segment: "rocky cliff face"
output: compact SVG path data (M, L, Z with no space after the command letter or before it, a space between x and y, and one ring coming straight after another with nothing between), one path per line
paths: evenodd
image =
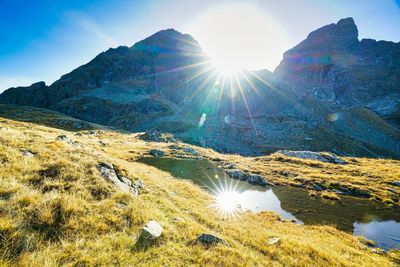
M274 72L280 79L287 81L293 92L300 97L310 96L320 101L326 102L329 106L339 109L349 109L357 107L365 107L391 120L394 124L399 123L400 115L400 43L396 43L369 39L358 40L358 30L352 18L341 19L337 24L327 25L313 32L302 42L285 53L281 63Z
M358 40L358 31L352 18L348 18L314 31L301 43L285 53L282 62L273 73L265 70L246 72L234 79L222 79L212 66L209 59L202 51L198 43L189 35L180 33L172 29L161 31L130 47L120 47L105 51L88 63L63 76L49 87L42 82L27 87L11 88L0 95L0 103L35 106L59 111L80 119L133 131L156 130L173 133L186 141L211 147L219 151L253 155L269 153L280 149L333 151L340 154L355 155L400 157L400 132L387 123L399 124L400 110L400 70L400 44L384 41Z

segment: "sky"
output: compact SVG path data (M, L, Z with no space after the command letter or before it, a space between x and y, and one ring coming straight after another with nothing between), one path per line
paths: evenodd
M206 52L222 55L221 60L241 60L250 68L266 68L273 70L280 61L282 53L306 38L308 33L324 25L337 22L340 18L353 17L359 29L359 38L369 38L400 42L400 0L259 0L249 1L199 0L153 0L149 1L129 0L0 0L0 92L12 86L25 86L38 81L43 81L50 84L72 70L89 61L102 51L121 45L129 46L162 29L173 28L184 33L189 33L199 42Z

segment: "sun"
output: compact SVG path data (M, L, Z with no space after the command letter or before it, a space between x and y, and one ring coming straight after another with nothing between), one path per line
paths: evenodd
M279 64L283 53L287 48L288 43L285 36L285 32L272 17L256 5L235 3L217 6L200 15L187 27L187 31L193 34L194 38L198 40L203 49L212 59L214 66L224 75L232 74L243 69L252 70L266 68L272 70Z

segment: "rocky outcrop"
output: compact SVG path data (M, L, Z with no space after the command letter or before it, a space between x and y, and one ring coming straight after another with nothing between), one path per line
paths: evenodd
M75 141L71 139L65 135L60 135L56 137L56 140L64 142L75 146L79 144Z
M98 169L102 177L111 182L120 190L123 192L128 193L136 197L139 194L140 190L144 188L143 182L139 179L132 183L132 182L129 178L122 176L118 175L112 164L103 162L98 165Z
M161 150L157 149L151 149L149 152L149 154L155 157L163 157L165 154L165 152Z
M144 133L139 135L138 138L145 141L158 142L176 142L176 139L170 134L160 133L162 132L156 131L147 131Z
M318 161L331 163L338 164L346 164L346 161L343 160L339 158L339 157L332 153L313 152L311 151L294 151L284 150L280 150L275 153L279 153L290 157L295 157L303 159L316 160Z
M236 169L225 169L224 171L227 173L230 178L248 182L249 183L253 185L265 186L270 185L270 186L274 186L274 184L269 182L265 180L263 176L257 174L253 174L249 173Z

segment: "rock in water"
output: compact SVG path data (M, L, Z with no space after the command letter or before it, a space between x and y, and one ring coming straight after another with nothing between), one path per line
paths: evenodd
M156 221L155 220L151 220L142 228L142 232L141 237L142 238L146 240L154 240L161 236L163 229L161 225Z
M263 176L257 174L253 174L249 173L236 169L227 169L223 170L228 174L228 176L234 179L245 181L246 181L251 184L255 185L264 186L268 185L273 186L275 186L276 185L272 183L265 180Z
M223 239L211 234L201 234L201 235L197 237L195 242L198 243L200 243L207 246L211 246L216 245L220 243L225 244L227 244L227 242Z

